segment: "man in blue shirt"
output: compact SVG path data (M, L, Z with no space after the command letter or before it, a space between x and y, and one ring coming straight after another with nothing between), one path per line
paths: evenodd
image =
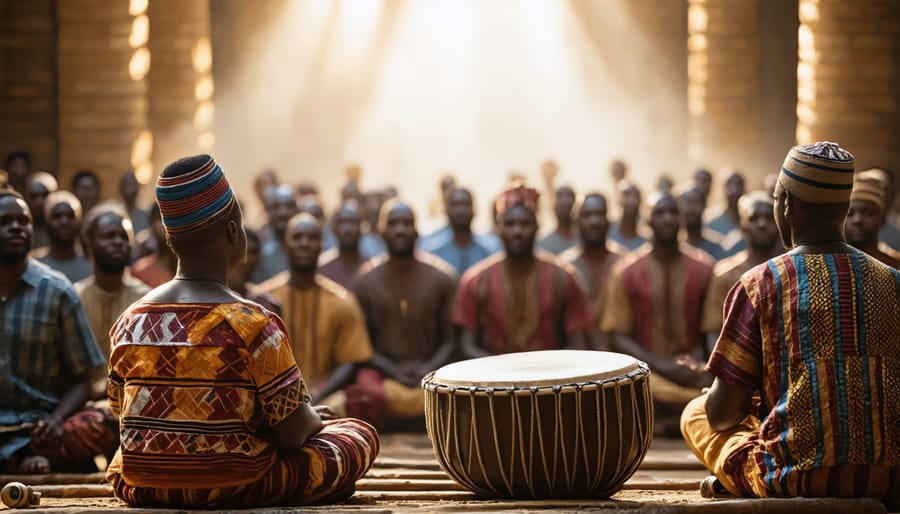
M456 188L447 195L446 208L450 231L439 231L431 236L424 238L420 246L421 249L439 257L454 267L460 275L471 266L496 252L499 248L497 243L490 237L472 233L471 225L474 216L473 197L470 191L464 188Z

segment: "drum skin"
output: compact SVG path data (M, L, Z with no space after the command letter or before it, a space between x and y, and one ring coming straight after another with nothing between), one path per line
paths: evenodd
M653 432L653 411L649 385L649 370L645 363L635 361L635 367L622 375L578 382L527 386L485 387L477 385L442 384L433 371L424 378L426 427L440 465L456 481L481 496L524 499L575 498L606 498L618 491L637 469L646 454Z

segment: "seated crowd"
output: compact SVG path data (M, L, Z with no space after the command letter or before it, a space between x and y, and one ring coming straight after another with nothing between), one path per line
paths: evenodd
M743 175L733 171L724 178L724 207L708 216L713 175L699 169L689 183L673 185L666 177L645 197L619 160L612 164L613 196L554 185L555 163L544 163L545 192L556 221L551 231L539 230L541 194L516 176L492 202L494 225L486 234L473 231L475 194L447 175L441 179L439 209L447 224L420 237L418 213L392 189L362 192L357 167L349 170L340 203L329 218L315 184L286 184L270 169L256 177L255 192L265 214L245 229L243 211L221 167L208 155L176 160L161 172L149 210L137 206L140 184L130 171L120 178L117 199L104 201L96 173L80 171L65 191L50 173L30 170L26 153L7 159L8 182L0 191L0 385L0 463L8 473L85 472L106 464L116 495L131 505L232 507L330 502L348 498L379 452L377 430L424 426L421 380L429 372L452 361L508 352L564 348L607 350L630 354L651 366L656 435L683 437L717 478L708 486L714 491L749 496L824 495L835 481L856 472L884 485L841 488L842 495L894 498L900 484L897 404L882 393L897 380L900 244L892 172L880 169L853 172L853 157L831 144L795 148L766 189L747 191ZM838 405L855 393L873 404L864 437L844 421ZM858 295L889 295L881 311L872 305L868 338L846 290ZM798 321L792 302L833 302L834 312ZM841 184L815 189L816 172L845 170ZM798 414L801 405L828 419L808 421ZM815 367L837 359L840 365L816 376ZM834 288L822 299L808 297L812 288ZM884 359L873 365L866 356L866 343ZM772 444L780 445L777 464L766 459ZM835 340L854 347L847 355L833 348ZM198 479L197 471L215 466L218 473ZM798 329L800 321L829 327ZM895 318L883 328L882 315Z

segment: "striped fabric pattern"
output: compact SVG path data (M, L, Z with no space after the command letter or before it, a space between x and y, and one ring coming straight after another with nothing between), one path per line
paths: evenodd
M295 506L339 502L349 498L355 491L355 484L369 469L377 456L380 442L375 429L363 421L348 418L325 422L325 427L317 434L309 439L300 451L279 452L275 462L268 472L257 481L246 485L210 489L182 488L151 488L130 486L119 474L112 479L115 495L131 506L149 506L210 509L260 507L280 505Z
M330 422L298 450L275 449L263 434L309 400L309 395L296 363L281 319L251 302L225 304L134 304L114 326L109 385L110 408L119 416L122 443L107 472L117 497L134 506L151 506L225 508L296 505L345 499L354 493L354 483L370 468L379 450L376 430L360 420L346 419Z
M741 489L758 496L824 496L847 490L847 495L884 495L868 490L874 487L896 487L900 459L900 361L900 273L859 252L847 254L804 255L784 254L746 272L726 300L724 329L707 368L720 379L731 385L761 392L761 428L729 457L725 469Z
M280 319L249 302L216 305L208 304L135 304L124 313L112 330L112 350L109 366L109 388L110 406L120 419L121 453L109 468L131 485L155 488L213 488L243 485L258 480L270 470L275 461L275 449L257 434L259 426L274 426L310 398L293 356L290 344Z
M817 203L836 203L848 201L853 185L854 157L834 143L821 142L816 144L792 148L786 157L781 169L778 180L785 189L806 202Z
M193 231L217 220L227 213L235 201L233 192L221 168L211 156L205 156L209 159L199 168L190 172L172 176L161 175L157 180L156 195L163 223L168 233L175 234Z
M873 173L870 171L864 171L855 175L851 197L851 201L856 200L870 202L878 207L882 213L885 209L887 200L889 184L882 181L879 173Z

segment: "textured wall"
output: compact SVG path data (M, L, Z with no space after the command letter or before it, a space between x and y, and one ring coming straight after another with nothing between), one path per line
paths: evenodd
M52 0L32 0L28 1L0 0L0 160L10 151L23 150L31 154L35 169L55 172L57 161L57 108L56 3Z

